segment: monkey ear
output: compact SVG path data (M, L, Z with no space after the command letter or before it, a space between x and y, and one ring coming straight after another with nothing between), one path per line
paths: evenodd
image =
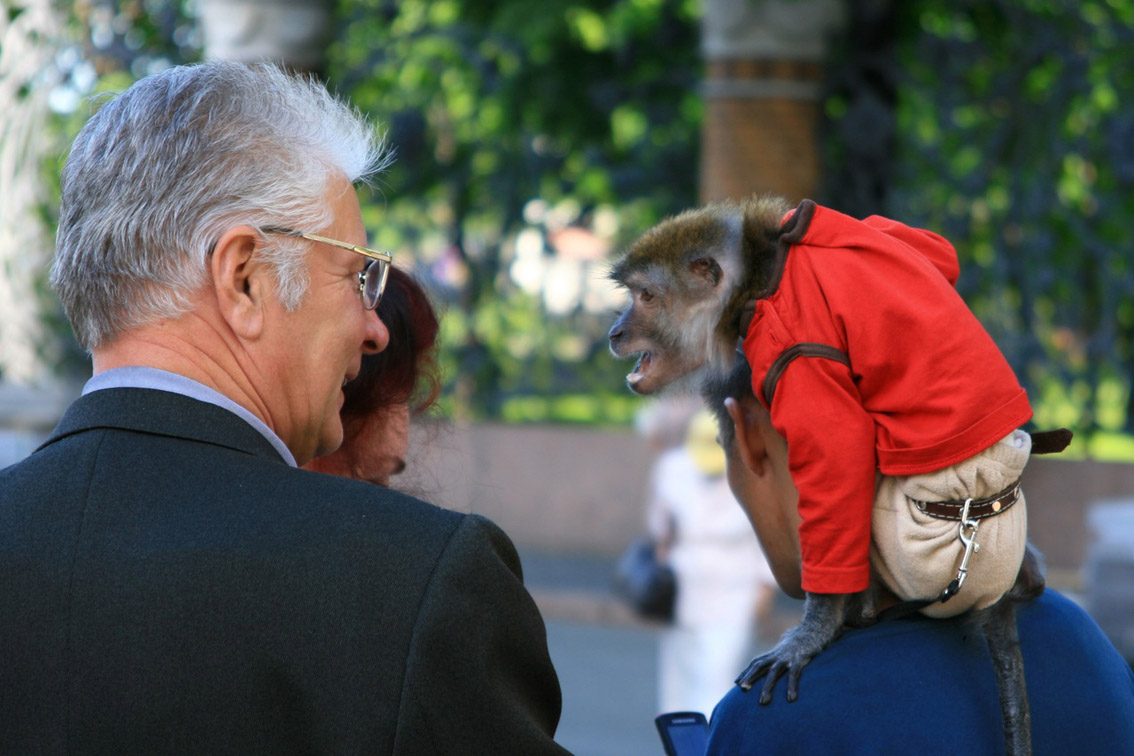
M720 282L722 275L722 270L716 260L710 257L701 257L693 260L689 266L691 272L695 275L709 282L715 287Z

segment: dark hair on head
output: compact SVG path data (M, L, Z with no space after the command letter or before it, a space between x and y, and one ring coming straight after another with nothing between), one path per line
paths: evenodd
M345 401L340 414L346 419L357 419L380 413L398 404L410 404L412 414L420 414L433 405L440 393L441 386L434 352L439 328L439 320L425 290L412 276L397 268L391 266L386 287L376 311L389 333L389 344L381 353L363 355L360 374L344 388Z
M726 374L713 376L705 380L701 388L701 393L706 405L716 416L721 444L727 452L734 441L734 428L724 403L727 398L743 399L754 396L752 386L752 371L743 354L738 354L733 368Z

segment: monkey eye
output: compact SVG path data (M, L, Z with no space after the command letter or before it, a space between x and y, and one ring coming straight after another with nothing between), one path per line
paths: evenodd
M640 298L643 302L647 303L653 300L654 296L649 290L643 289L640 294Z

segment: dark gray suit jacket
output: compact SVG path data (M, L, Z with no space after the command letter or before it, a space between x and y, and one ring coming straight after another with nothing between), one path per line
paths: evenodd
M547 652L544 625L520 578L519 558L505 534L485 518L451 512L372 485L290 468L259 432L225 409L175 394L145 389L110 389L90 393L71 406L50 439L29 458L0 472L0 752L27 754L545 753L559 750L552 739L561 709L560 689Z

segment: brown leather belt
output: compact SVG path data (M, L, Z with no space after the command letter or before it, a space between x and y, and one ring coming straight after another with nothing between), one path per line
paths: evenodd
M1020 499L1020 479L1001 491L988 497L971 501L968 514L969 519L980 519L990 517L1004 512ZM961 521L966 500L922 501L910 498L909 500L922 512L936 518Z

